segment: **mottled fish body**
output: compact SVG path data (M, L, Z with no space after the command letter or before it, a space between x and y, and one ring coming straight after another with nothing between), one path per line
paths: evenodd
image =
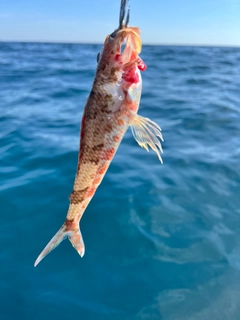
M144 71L146 66L139 56L141 50L140 29L135 27L129 27L122 22L119 27L111 35L107 36L102 50L98 57L98 64L91 92L87 100L82 119L80 144L77 171L72 192L70 196L70 203L65 222L60 229L47 245L37 259L34 265L36 265L63 240L67 237L70 241L81 257L83 257L85 251L85 247L79 226L80 220L85 210L102 180L113 158L128 127L131 126L134 137L140 146L148 150L148 146L156 152L160 161L162 162L160 154L162 151L160 141L162 138L160 127L152 121L137 114L141 97L142 83L140 71Z

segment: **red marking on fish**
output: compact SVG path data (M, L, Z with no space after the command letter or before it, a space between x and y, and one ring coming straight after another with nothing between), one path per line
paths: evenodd
M139 70L144 71L146 70L147 66L146 65L140 57L139 56L138 64L139 65L137 65Z
M93 186L94 187L91 187L88 191L86 195L86 197L92 197L94 194L96 190L97 189Z
M120 54L116 54L115 59L115 61L119 62L119 58L122 56Z
M108 167L108 165L109 164L105 163L101 166L103 167L100 167L99 172L98 170L99 175L103 175L106 171Z
M111 160L112 159L115 152L115 148L111 148L107 150L106 151L106 152L104 156L104 159L107 160Z
M138 107L138 104L135 102L133 102L129 104L129 109L132 111L136 111Z
M101 182L102 178L101 176L97 176L99 177L95 178L94 183L94 185L97 185Z
M124 124L124 120L122 119L118 119L117 123L119 126L123 126Z
M115 142L119 142L121 138L121 137L116 135L114 136L113 137L113 141Z
M137 73L135 68L133 69L132 69L128 71L123 75L123 79L126 81L132 83L130 84L135 84L139 82L139 77L138 73Z

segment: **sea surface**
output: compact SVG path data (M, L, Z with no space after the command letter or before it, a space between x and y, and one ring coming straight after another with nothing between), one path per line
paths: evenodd
M162 320L240 320L240 48L143 46L141 57L149 67L143 74L143 91L139 113L160 124L164 137L162 166L153 151L147 152L138 146L129 129L116 155L103 181L82 218L81 228L86 248L85 256L81 259L67 239L34 269L33 264L39 253L63 223L67 211L77 165L80 121L85 103L91 87L96 67L96 57L101 45L25 43L1 43L0 44L0 320L44 320L48 319L119 320L153 319Z

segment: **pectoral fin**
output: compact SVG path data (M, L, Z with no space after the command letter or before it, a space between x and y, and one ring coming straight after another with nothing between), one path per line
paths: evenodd
M136 115L130 125L131 125L132 132L134 137L140 146L144 148L148 151L148 146L153 150L155 151L161 163L163 163L160 153L161 152L163 152L161 145L160 140L163 141L163 138L161 132L161 128L154 122L147 118L142 117L138 115Z

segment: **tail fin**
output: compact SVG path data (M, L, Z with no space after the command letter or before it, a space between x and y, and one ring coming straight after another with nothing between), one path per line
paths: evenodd
M79 227L77 229L71 230L67 229L66 223L64 223L57 233L54 236L46 246L38 257L34 264L35 268L41 260L54 249L68 236L69 240L74 248L75 248L82 258L85 252L85 248L81 233Z

